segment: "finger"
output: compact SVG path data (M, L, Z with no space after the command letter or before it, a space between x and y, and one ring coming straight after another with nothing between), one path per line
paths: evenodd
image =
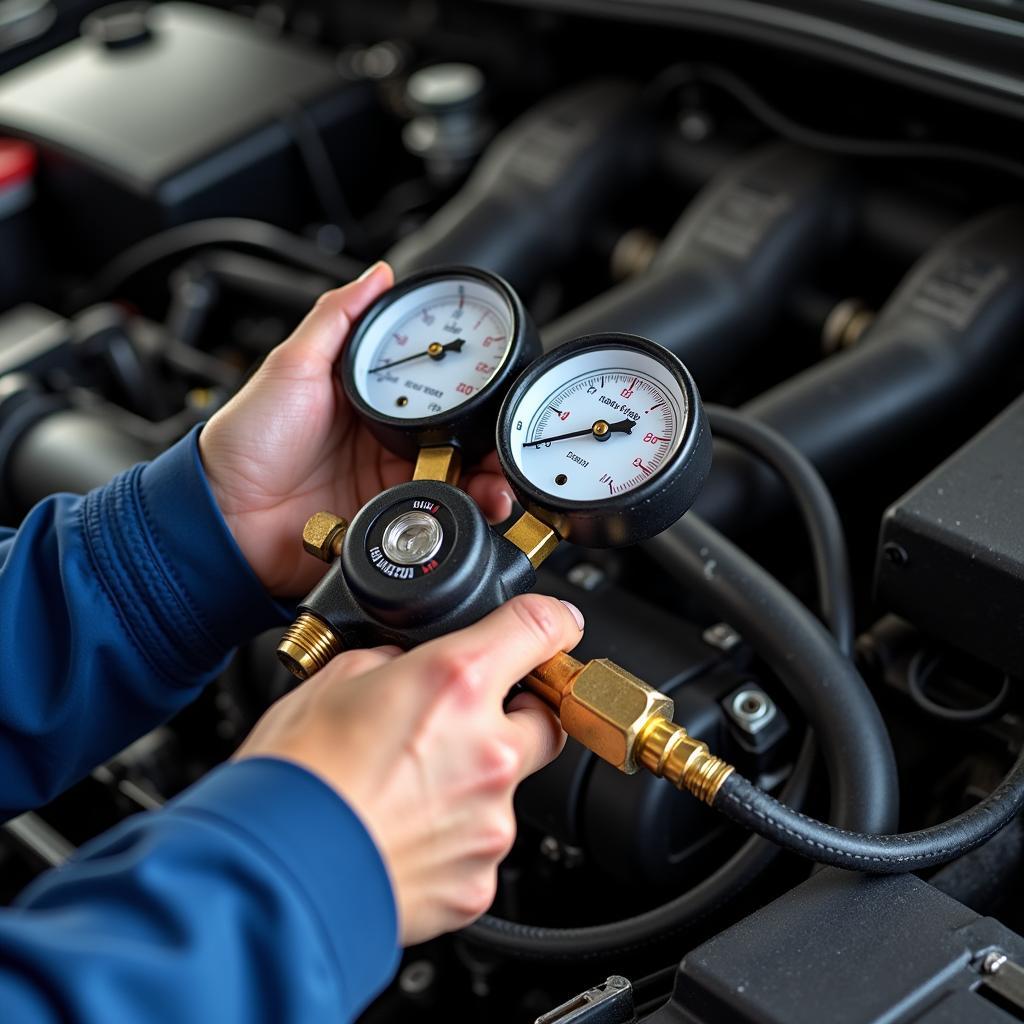
M489 522L493 524L503 522L512 514L513 498L510 486L500 473L481 471L475 471L467 476L464 482L465 491L474 499Z
M502 699L511 686L536 666L561 651L572 650L582 637L583 618L579 610L566 602L535 594L516 596L476 624L424 645L411 653L410 658L443 683L451 682L471 691L485 691Z
M520 781L553 761L564 747L566 735L554 713L535 695L521 692L510 703L506 717L515 737L514 741L522 757L523 766L519 777Z
M394 276L389 264L378 262L371 266L356 280L337 289L324 293L291 336L279 348L279 352L290 359L303 360L318 358L333 363L337 358L354 322L372 302L393 285Z

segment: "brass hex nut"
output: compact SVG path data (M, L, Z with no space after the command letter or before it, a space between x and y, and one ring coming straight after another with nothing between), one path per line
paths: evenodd
M632 774L638 770L635 749L640 732L653 716L671 719L674 709L673 701L605 658L586 663L561 701L560 718L567 732L605 760L625 773Z
M345 519L329 512L317 512L307 521L303 530L302 541L306 552L326 562L330 562L340 554L342 542L348 525Z

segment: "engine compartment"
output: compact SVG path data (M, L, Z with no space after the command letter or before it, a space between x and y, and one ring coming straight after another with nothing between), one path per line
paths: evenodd
M869 30L861 4L831 4L813 17L852 41L841 56L783 17L753 32L768 5L639 5L377 1L374 5L268 4L233 11L183 2L85 12L84 5L61 7L37 36L0 49L0 508L7 526L55 490L84 491L162 450L218 409L322 292L385 257L401 276L445 262L479 266L505 276L526 302L548 350L594 330L638 333L666 345L691 368L704 399L738 407L778 430L813 460L838 501L851 552L858 632L856 662L880 706L897 753L903 831L947 820L993 788L1020 750L1021 422L1024 248L1019 112L1011 80L983 85L949 65L975 62L979 22L955 40L908 5L894 5L934 61L854 60ZM513 957L457 934L407 952L398 978L363 1020L822 1020L820 1007L771 1005L772 973L746 1009L700 995L699 964L716 992L712 949L747 939L753 962L794 923L839 915L864 942L850 944L848 972L879 973L868 912L840 878L841 911L829 903L831 870L812 876L806 861L768 854L718 902L675 932L594 955ZM698 887L743 844L745 834L653 778L624 777L575 744L518 791L518 845L500 872L499 916L557 929L608 923L653 909ZM610 657L676 700L677 718L772 792L792 777L805 725L800 710L750 643L638 548L592 551L563 546L541 571L540 590L578 603L589 623L578 657ZM295 683L274 658L275 632L246 645L203 699L47 806L0 832L3 898L126 815L158 806L229 756L263 710ZM1017 821L983 847L918 881L866 881L879 905L903 901L907 920L878 950L939 936L956 914L942 892L1004 930L969 939L970 965L992 947L1018 954L1020 834ZM694 510L738 542L808 606L815 607L812 555L788 494L775 475L728 441L716 441L712 472ZM1024 1012L985 994L982 968L964 968L956 1020L1005 1020ZM850 995L844 1020L878 1020L911 997L897 984L885 1006ZM905 984L923 1001L946 962L938 956ZM819 814L828 804L827 778L813 771L804 805ZM990 53L1021 54L1010 11ZM585 998L608 975L627 978ZM906 1005L893 1020L927 1019Z

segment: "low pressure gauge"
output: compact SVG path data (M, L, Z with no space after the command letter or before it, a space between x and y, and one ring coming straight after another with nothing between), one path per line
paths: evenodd
M706 478L711 458L711 438L697 389L688 371L674 355L651 341L628 335L599 333L564 344L534 363L513 385L500 411L496 443L502 467L520 502L529 511L555 528L563 538L587 546L616 546L639 542L665 530L691 506Z
M537 332L517 295L500 277L474 268L456 267L433 270L408 277L379 298L357 323L339 364L345 393L383 446L402 456L413 460L421 446L454 444L469 460L490 451L494 416L511 382L541 352Z

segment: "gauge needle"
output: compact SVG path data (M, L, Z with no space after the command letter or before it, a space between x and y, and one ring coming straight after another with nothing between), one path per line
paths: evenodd
M442 359L447 351L460 351L465 343L465 339L459 338L445 344L434 342L425 350L410 356L370 369L368 373L375 373L427 356L436 360Z
M611 424L603 420L596 421L591 427L577 431L524 443L522 447L538 446L556 441L590 435L599 441L607 439L612 433L621 433L630 434L635 424L633 420L625 419Z

